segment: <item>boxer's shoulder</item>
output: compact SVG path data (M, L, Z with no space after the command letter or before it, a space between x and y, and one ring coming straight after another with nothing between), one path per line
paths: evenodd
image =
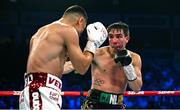
M136 61L140 61L141 59L141 57L138 53L128 50L129 51L131 56L134 62L134 59Z
M127 50L130 54L131 56L135 56L139 55L139 54L133 51L127 49Z
M50 24L53 28L57 28L57 30L59 30L63 31L63 30L66 31L70 30L74 31L74 27L70 25L57 21L54 22ZM61 30L61 29L62 29L62 30Z
M107 51L109 47L110 46L103 46L97 49L100 51Z
M73 26L69 25L56 21L54 22L53 22L49 24L44 26L44 28L45 28L50 32L54 34L56 34L67 37L67 35L70 36L72 35L73 37L73 35L78 36L77 32L75 28Z
M108 46L104 46L102 47L101 47L97 49L95 54L97 55L101 55L106 53L108 49Z

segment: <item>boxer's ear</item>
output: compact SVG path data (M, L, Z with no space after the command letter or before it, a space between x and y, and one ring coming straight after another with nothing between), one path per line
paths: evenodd
M126 43L128 43L130 39L130 34L128 30L127 36L125 33Z
M129 42L130 38L128 35L126 37L125 35L126 43L128 43Z
M85 17L79 17L77 21L77 24L76 24L81 34L82 31L83 32L86 26L86 22L84 18Z
M80 25L84 24L85 21L83 17L79 17L78 22L77 20L78 25Z

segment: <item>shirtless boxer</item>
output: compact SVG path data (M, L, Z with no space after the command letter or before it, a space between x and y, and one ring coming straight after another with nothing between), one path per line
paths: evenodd
M91 70L92 80L91 89L89 90L87 99L84 102L81 107L83 109L116 109L125 108L124 104L123 103L123 94L126 90L128 84L133 91L137 92L141 90L142 85L141 66L141 56L136 53L126 49L126 45L128 42L130 38L129 33L129 29L128 25L122 22L117 22L112 24L107 28L108 33L109 45L110 46L105 46L98 49L97 49L95 54L94 55L94 59L91 66ZM73 67L70 67L70 63L68 63L68 71L73 70ZM65 70L64 73L68 73Z
M46 110L57 110L61 108L62 104L61 91L62 83L60 79L62 75L63 70L65 62L68 56L74 67L79 73L84 74L89 67L93 58L93 55L96 50L105 40L107 36L107 32L104 26L99 22L94 23L87 26L88 40L84 53L83 54L79 45L79 37L81 33L82 33L86 26L87 20L87 15L84 9L77 5L73 5L66 10L60 20L54 22L50 24L44 26L39 29L32 37L30 41L30 50L28 59L27 64L27 69L25 75L25 89L21 92L19 100L19 108L27 110L31 109L32 110L37 110L41 109ZM98 34L98 36L93 36L96 35Z

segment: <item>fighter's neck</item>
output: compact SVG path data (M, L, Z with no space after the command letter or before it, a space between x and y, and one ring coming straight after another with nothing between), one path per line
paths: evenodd
M62 21L61 19L56 21L53 23L58 23L62 25L71 26L63 20Z

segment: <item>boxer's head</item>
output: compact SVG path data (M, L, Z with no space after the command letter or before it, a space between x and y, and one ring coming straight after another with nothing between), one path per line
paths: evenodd
M87 14L85 10L85 9L77 5L72 5L74 6L69 6L71 7L67 8L63 15L63 17L66 17L71 22L70 24L75 27L75 28L77 31L79 35L83 32L85 28L87 23L87 17L88 19Z
M129 34L129 26L126 24L122 22L117 22L115 23L114 23L108 26L107 30L108 32L108 37L110 46L116 50L126 49L125 48L125 47L128 42L130 37Z

